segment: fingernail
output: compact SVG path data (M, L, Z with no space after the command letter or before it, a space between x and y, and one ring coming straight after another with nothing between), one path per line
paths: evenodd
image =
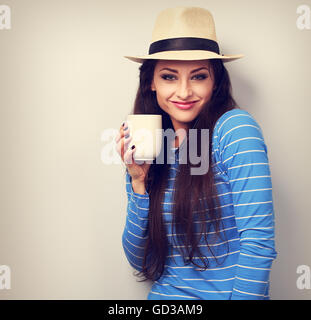
M122 124L122 127L124 127L125 123L124 121Z
M128 134L126 135L125 136L126 139L130 137L129 136Z
M135 145L134 145L131 147L132 151L135 147Z

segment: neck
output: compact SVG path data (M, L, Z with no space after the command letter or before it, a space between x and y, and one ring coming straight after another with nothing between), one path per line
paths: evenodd
M187 133L189 129L189 125L186 123L182 123L172 120L173 128L174 126L175 134L176 136L174 141L173 142L173 147L179 147L183 141L183 140L186 136Z

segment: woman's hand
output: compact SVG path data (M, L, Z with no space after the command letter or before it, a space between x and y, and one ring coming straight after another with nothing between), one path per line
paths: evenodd
M118 135L115 139L116 143L116 149L127 168L129 173L132 178L132 182L137 183L144 183L146 177L148 173L151 163L145 162L141 164L137 164L134 159L133 155L135 151L135 148L128 148L129 142L133 139L130 135L130 131L126 122L121 125Z

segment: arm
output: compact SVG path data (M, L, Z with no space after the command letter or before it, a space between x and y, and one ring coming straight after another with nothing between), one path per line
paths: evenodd
M127 208L127 213L126 222L122 237L122 243L125 254L128 260L132 267L141 272L142 267L145 243L148 236L148 223L149 201L149 196L147 192L143 194L137 193L133 191L132 181L131 177L126 170L126 189L128 201ZM140 192L141 188L136 189L134 185L134 190Z
M267 150L259 124L245 111L238 111L227 118L218 129L218 136L220 163L222 170L227 174L231 188L237 229L240 239L240 253L238 261L231 299L264 299L269 282L269 276L273 260L276 256L274 237L274 215L271 176L268 161Z

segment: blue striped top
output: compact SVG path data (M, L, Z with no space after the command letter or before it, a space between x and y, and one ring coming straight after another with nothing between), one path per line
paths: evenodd
M147 298L151 300L178 300L269 299L269 277L272 263L276 256L274 236L274 215L271 177L266 146L261 129L256 121L246 110L234 109L223 114L218 120L213 131L212 159L213 163L212 169L215 175L215 183L219 196L222 213L221 235L226 235L212 244L218 263L213 258L204 241L200 245L200 249L209 260L209 267L205 271L192 264L186 264L178 249L171 240L173 235L172 226L172 194L176 173L178 169L178 151L175 152L176 162L170 165L170 174L168 178L163 205L163 215L165 223L170 254L167 255L163 274L158 280L154 281ZM127 259L131 266L141 272L145 242L148 236L148 220L149 198L147 190L144 195L133 192L131 184L131 177L126 171L126 189L128 202L126 221L122 237L123 248ZM194 257L198 260L198 265L203 266L199 257ZM208 237L212 236L215 231L209 230ZM208 221L208 210L205 220ZM195 227L200 225L194 221Z

